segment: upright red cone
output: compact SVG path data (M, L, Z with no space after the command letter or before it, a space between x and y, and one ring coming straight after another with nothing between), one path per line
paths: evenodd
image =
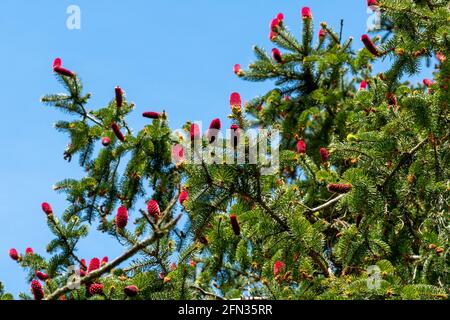
M296 149L297 153L301 154L305 154L307 149L307 148L306 144L304 140L299 140L297 143Z
M123 93L122 89L118 86L116 86L115 91L116 104L117 108L121 109L123 102Z
M100 260L98 258L94 258L90 260L89 265L87 272L89 273L96 270L100 268Z
M19 259L19 255L16 249L14 248L13 248L9 250L9 254L10 258L16 261L20 260Z
M190 135L191 141L193 141L199 138L200 138L201 132L200 134L200 129L197 123L192 123L190 127Z
M150 200L147 204L147 206L148 214L154 218L156 218L160 216L160 210L158 202L154 200Z
M217 119L213 119L209 127L208 134L208 136L210 143L213 143L216 139L218 132L221 128L221 122L219 118L215 118Z
M321 159L323 163L327 162L329 158L329 153L327 149L325 148L320 148L319 152L320 152Z
M230 96L230 107L233 109L240 109L242 104L242 102L240 94L236 92L233 92Z
M320 41L321 41L325 38L326 34L326 30L324 29L320 29L318 36Z
M49 204L45 202L41 205L43 212L44 210L44 214L45 212L47 216L49 216L53 214L53 210L50 204Z
M366 90L367 88L367 82L364 80L362 80L360 84L360 86L359 90L362 91Z
M34 254L34 250L30 247L28 247L27 249L26 247L25 254L28 255L32 255Z
M285 264L283 262L278 260L274 263L274 267L273 270L274 276L277 276L279 273L284 272L285 266Z
M232 226L233 232L234 230L235 235L239 236L241 232L240 230L240 226L238 221L236 215L232 214L230 216L230 221Z
M309 7L303 7L301 11L302 19L312 19L312 15L311 10Z
M278 63L283 63L283 58L281 53L277 48L273 48L272 51L272 58Z
M182 206L184 202L188 200L189 196L187 191L185 190L183 190L180 194L179 198L179 202Z
M95 295L103 295L103 293L104 285L102 284L94 283L89 286L89 292L92 296Z
M128 222L128 211L126 207L124 206L120 206L118 209L115 219L115 223L118 229L124 229L126 226Z
M102 258L101 265L102 266L108 263L109 260L107 256L106 256Z
M233 67L233 71L236 75L240 76L244 73L243 72L240 65L239 64L235 64Z
M31 283L31 291L33 295L35 300L42 300L44 297L44 291L42 287L42 286L38 280L33 280Z

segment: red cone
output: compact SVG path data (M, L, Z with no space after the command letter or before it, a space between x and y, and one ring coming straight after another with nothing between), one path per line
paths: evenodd
M343 194L350 192L352 189L352 185L350 184L344 184L330 183L332 184L328 184L327 189L331 192Z
M230 216L230 221L232 226L233 232L234 230L235 235L239 236L240 234L240 226L238 221L236 215L232 214Z
M364 34L361 38L361 39L365 46L367 50L375 56L377 57L381 56L381 53L376 45L375 45L367 34Z
M272 56L274 60L278 63L283 63L283 60L281 52L276 48L273 48L272 51Z
M239 93L235 92L233 92L230 96L230 105L232 109L235 108L240 109L242 104L241 97Z
M69 70L62 67L62 62L60 58L56 58L54 61L53 66L53 71L63 76L72 77L76 76L75 75L73 72Z
M42 208L42 209L48 216L53 214L53 211L51 205L45 202L41 204Z
M92 295L103 295L103 293L104 285L102 284L94 283L89 286L89 293Z
M305 154L307 149L307 148L306 144L304 140L299 140L296 147L297 153L301 154Z
M98 258L94 258L90 260L89 266L87 272L89 273L96 270L100 268L100 260Z
M144 112L142 115L143 117L151 119L158 119L160 117L160 113L156 112L148 111L150 112Z
M158 204L157 201L153 200L150 200L147 205L148 214L153 217L155 218L159 217L160 213L160 209Z
M116 104L117 108L121 109L123 102L123 93L122 89L118 86L116 86L115 91Z
M38 280L33 280L31 283L31 291L33 295L35 300L42 300L44 297L44 292L42 286Z
M302 18L305 19L312 19L312 15L311 10L309 7L303 7L301 11Z
M139 290L137 286L133 285L129 285L131 286L126 286L124 289L124 293L129 297L134 297L138 294Z
M329 153L327 149L325 148L320 148L320 150L319 150L322 162L327 162L329 157Z
M121 229L125 228L128 222L128 211L126 207L125 206L121 206L120 208L119 206L115 219L115 223L117 227L117 228Z
M187 191L185 190L183 190L180 194L179 198L179 202L182 206L184 202L188 200L189 196Z
M48 275L40 271L36 271L35 274L38 279L44 281L48 279L49 277Z
M115 123L114 122L111 126L112 129L114 133L119 140L123 142L125 141L125 137L124 136L120 130L120 127Z
M9 250L9 255L11 258L12 259L16 261L20 260L19 259L19 255L16 249L13 248Z

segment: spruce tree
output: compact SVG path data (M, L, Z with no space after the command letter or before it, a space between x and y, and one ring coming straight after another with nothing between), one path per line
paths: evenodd
M53 212L50 204L42 203L49 229L56 236L48 245L49 259L31 251L22 255L12 250L9 255L28 271L32 295L21 293L23 299L388 299L447 299L449 291L449 269L450 133L449 92L450 69L449 0L377 0L367 4L382 12L382 29L378 33L347 39L324 22L315 28L312 10L304 8L298 13L303 23L300 40L289 29L281 13L270 22L269 36L274 48L268 51L255 45L256 60L246 68L234 65L236 75L246 81L274 81L273 89L243 105L238 92L229 97L233 137L214 136L211 132L222 129L219 118L211 123L209 133L201 137L198 126L189 122L184 126L185 137L174 134L168 126L168 116L163 110L143 112L150 123L134 134L126 116L135 109L120 87L115 88L114 97L105 107L92 111L86 109L91 95L84 93L80 78L56 59L53 70L67 93L44 96L43 102L70 115L70 120L56 122L56 129L69 135L70 142L63 157L70 162L75 156L86 174L80 180L68 179L55 184L55 190L65 194L69 205L64 213ZM266 165L260 158L257 164L210 163L202 159L196 163L187 158L192 138L210 156L212 143L234 145L234 137L248 148L258 143L243 134L251 128L265 129L270 134L281 131L279 170L270 176L261 173ZM115 259L85 261L76 248L78 241L87 235L89 226L96 226L101 233L116 238L125 252ZM409 82L425 64L436 66L433 77L418 85ZM371 65L380 61L388 63L385 73L374 74ZM365 49L354 50L354 41L361 41Z

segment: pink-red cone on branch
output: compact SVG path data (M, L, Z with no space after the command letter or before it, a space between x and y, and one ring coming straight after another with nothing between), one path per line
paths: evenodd
M280 24L280 20L276 18L272 20L271 21L270 26L270 30L275 33Z
M158 202L154 200L150 200L147 204L147 206L148 214L154 218L159 217L160 213L160 210Z
M108 146L109 146L111 141L109 137L103 137L101 141L103 146L107 147Z
M50 277L47 274L40 271L36 271L35 274L38 279L42 281L44 281L48 279Z
M389 105L392 106L397 106L397 98L395 94L393 93L389 93L387 96Z
M238 221L236 215L232 214L230 216L230 220L233 231L235 234L235 235L239 236L241 231L240 230L240 226Z
M360 88L358 88L362 91L366 90L367 88L367 82L364 80L362 80L360 84Z
M275 32L271 30L269 33L269 40L273 41L276 37L277 36L276 32Z
M34 253L33 249L31 247L27 247L29 248L26 248L25 253L27 255L33 255Z
M73 72L67 69L62 67L62 61L60 58L56 58L53 63L53 71L61 75L70 77L74 77L75 75Z
M115 92L116 104L117 108L121 108L123 103L123 93L122 89L118 86L115 87Z
M90 260L89 265L87 272L89 273L96 270L100 268L100 260L98 258L94 258Z
M301 154L305 154L307 149L307 148L306 144L304 140L299 140L297 143L296 149L297 153Z
M336 193L344 194L350 192L352 189L352 185L350 184L345 184L331 183L327 185L327 187L328 191Z
M209 129L213 129L220 130L221 128L221 122L219 118L214 118L216 119L213 119L209 127Z
M118 209L115 219L115 224L117 227L117 228L121 229L125 228L128 222L128 211L126 207L124 206L120 206Z
M19 259L19 255L16 249L14 248L13 248L9 250L9 254L10 258L16 261L20 260Z
M124 288L124 293L129 297L134 297L138 294L139 290L137 286L133 285L129 285Z
M183 190L180 194L179 198L179 202L182 206L184 202L188 200L189 196L187 191L185 190Z
M103 290L104 286L103 284L94 283L89 286L89 293L92 295L101 295L103 294Z
M41 284L38 280L33 280L31 283L31 291L33 295L35 300L42 300L44 297L44 291Z
M240 109L242 105L242 102L240 94L236 92L233 92L230 96L230 106L232 109L235 108Z
M272 58L278 63L283 63L283 58L281 53L277 48L273 48L272 51Z
M43 211L48 215L48 216L53 214L53 210L50 204L45 202L41 205Z
M112 129L114 133L119 140L123 142L124 140L125 142L125 138L123 134L120 129L119 125L117 123L113 123L111 126Z
M105 257L102 258L101 262L101 266L102 266L108 263L109 259L106 255Z
M277 276L279 273L284 272L285 266L285 264L283 262L278 260L274 263L274 267L273 270L274 276Z
M217 131L221 129L221 123L220 119L216 118L217 119L213 119L209 127L209 129L207 135L210 143L213 143L216 139L216 137L218 133Z
M198 124L194 123L192 123L190 127L190 135L191 141L199 138L201 134L200 132L200 128L199 128Z
M284 19L284 17L283 13L278 13L276 17L281 23Z
M329 153L327 149L325 148L320 148L319 153L320 151L321 161L323 162L327 162L329 158Z
M149 112L145 112L141 115L145 118L154 119L158 119L160 117L160 113L156 112L148 111Z
M367 0L367 3L368 7L374 6L378 6L379 5L377 0Z
M368 51L373 55L377 57L379 57L381 54L380 50L378 48L373 42L367 34L364 34L361 38L361 40L365 46Z
M319 33L318 34L319 40L323 40L325 38L326 34L326 30L324 29L320 29Z
M242 70L240 64L235 64L233 67L233 71L237 76L238 74L238 76L242 74Z
M312 15L311 10L309 7L303 7L301 11L302 18L305 19L312 19Z
M426 87L430 87L432 85L432 81L429 79L423 79L423 83Z

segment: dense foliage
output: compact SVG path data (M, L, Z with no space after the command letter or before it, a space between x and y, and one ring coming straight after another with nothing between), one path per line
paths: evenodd
M273 175L261 175L262 161L257 164L193 163L185 159L173 164L172 155L174 149L180 156L197 134L195 124L185 123L186 138L171 133L165 112L147 112L143 114L151 123L134 135L126 119L134 107L117 87L114 99L104 107L93 111L86 110L90 95L84 92L78 76L55 61L54 70L67 93L44 96L43 102L70 115L72 119L57 122L56 129L69 135L70 143L63 156L69 161L76 155L86 174L80 180L69 179L56 183L55 190L65 194L69 205L64 213L54 212L48 204L43 205L50 229L55 236L46 249L53 257L46 259L38 253L10 254L29 274L30 282L37 278L45 282L32 281L33 298L62 299L237 299L446 299L449 292L450 115L449 110L450 51L449 0L380 0L368 2L382 13L382 29L377 37L362 36L365 49L354 51L352 38L346 39L323 22L315 30L311 10L302 8L303 29L301 40L292 35L280 13L270 24L269 37L277 47L268 53L262 47L255 46L256 60L245 69L235 65L236 75L247 81L274 81L274 89L242 106L238 93L234 93L230 101L233 129L247 146L256 143L242 134L249 128L280 130L280 169ZM78 256L77 242L88 234L88 227L96 224L98 231L115 238L124 249L124 254L112 261L93 259L88 263ZM427 63L435 66L434 79L424 79L424 86L407 82ZM372 62L387 61L390 67L383 73L372 74ZM209 150L212 137L205 135L201 144L202 149ZM379 272L373 286L368 285L373 268ZM220 129L220 121L214 120L210 129ZM70 281L80 281L80 287L71 288ZM77 277L69 267L74 265L81 276ZM25 292L20 298L31 299Z

